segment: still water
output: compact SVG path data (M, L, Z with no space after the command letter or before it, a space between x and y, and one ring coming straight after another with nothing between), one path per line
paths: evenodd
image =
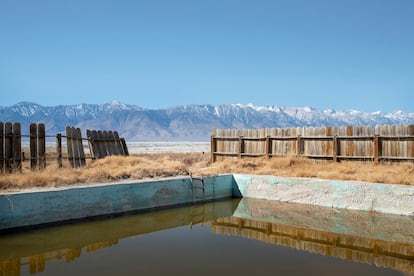
M293 204L244 199L234 199L205 204L109 218L61 226L57 226L11 234L0 234L0 275L192 275L409 275L414 269L414 230L412 218L356 212L351 212Z

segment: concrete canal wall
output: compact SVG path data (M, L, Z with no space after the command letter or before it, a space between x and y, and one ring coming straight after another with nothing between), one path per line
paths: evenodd
M185 177L148 181L139 181L123 183L102 184L51 189L40 191L28 191L0 194L0 230L64 221L135 211L142 211L155 208L166 207L225 198L238 197L253 198L316 205L320 206L406 215L414 215L414 187L408 186L346 181L327 180L306 178L293 178L269 176L259 176L236 174L203 177L204 193L200 188L200 179Z
M329 180L312 178L294 178L270 176L259 176L235 174L234 179L241 197L251 198L255 198L285 202L290 202L355 210L370 211L403 215L414 215L414 186L384 184L350 181Z
M63 221L80 219L90 217L106 215L186 204L203 200L209 200L232 197L233 179L232 175L220 175L203 178L204 184L204 195L199 188L193 193L191 178L187 177L148 181L138 181L134 182L92 185L57 189L50 189L41 191L9 193L0 195L0 230ZM199 182L193 185L200 185Z

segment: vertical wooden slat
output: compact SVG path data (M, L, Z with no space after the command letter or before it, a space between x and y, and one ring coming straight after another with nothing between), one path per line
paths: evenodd
M244 143L245 143L243 139L243 136L239 136L239 143L238 154L238 158L241 159L242 157L243 152L244 154Z
M411 140L407 142L407 157L413 158L414 156L414 140ZM412 136L414 136L414 124L412 124L407 126L407 135Z
M112 156L110 155L114 155L113 150L111 138L112 138L111 136L111 132L109 131L103 131L104 136L105 140L105 147L107 151L107 155Z
M302 146L302 137L301 135L297 135L296 148L296 156L298 157L302 154L301 150Z
M4 138L4 126L3 122L0 122L0 173L3 173L4 171Z
M10 122L6 122L4 127L5 129L5 148L4 152L5 152L4 156L5 162L4 167L5 165L5 171L9 173L12 171L13 148L13 134L12 125Z
M88 129L87 128L86 132L88 143L89 150L91 158L91 159L95 159L96 157L95 158L94 144L93 146L94 142L92 136L92 131Z
M120 155L119 149L119 145L117 143L117 139L116 141L114 133L113 131L109 131L108 133L109 137L113 140L111 141L110 142L110 146L112 149L112 154L115 155Z
M94 130L90 132L91 137L91 141L94 157L94 158L98 159L103 157L102 155L101 157L100 145L100 141L98 139L98 132L95 130Z
M59 132L56 136L56 146L57 162L57 166L58 168L62 168L63 167L62 162L62 136Z
M113 132L114 146L115 154L118 155L124 155L122 145L121 146L119 135L117 131L115 131Z
M377 164L379 163L379 144L380 146L379 135L377 134L375 134L374 139L374 163Z
M103 141L104 139L103 143L105 150L106 153L105 156L109 156L112 155L112 151L109 140L109 136L108 131L105 130L101 133L103 133Z
M124 138L120 138L120 141L122 145L123 151L125 156L129 156L129 153L126 142Z
M217 141L214 134L211 137L210 147L211 153L211 161L212 163L216 162L216 156L215 152L216 152Z
M72 168L75 168L75 163L73 149L73 138L72 127L68 126L66 128L66 133L67 147L68 157L69 163L70 163Z
M13 162L14 170L17 171L21 172L22 170L22 161L21 142L21 127L20 123L17 122L13 124Z
M105 145L104 136L102 131L97 131L97 141L96 141L98 145L99 154L99 158L103 158L107 156L107 151L106 153Z
M45 125L41 123L39 124L38 125L38 159L39 157L38 163L39 169L43 170L46 166L46 140Z
M31 170L36 170L37 168L37 156L38 156L37 152L38 148L37 143L37 124L32 123L29 127L30 131L30 166Z
M393 157L397 156L398 152L399 141L392 141L391 144L391 157ZM392 125L391 130L392 128L392 132L391 136L397 136L397 127L394 123L394 125Z
M336 133L333 137L333 147L332 151L333 155L333 160L334 162L338 162L338 154L340 157L340 147L339 143L338 136Z
M271 156L271 144L270 135L267 135L266 137L265 148L265 153L267 159L268 157L268 160Z
M72 127L72 134L73 152L73 156L75 168L79 168L81 164L80 163L79 143L78 135L77 131L78 132L76 128Z
M82 137L81 130L80 128L77 128L75 134L76 132L76 136L78 148L78 152L79 156L78 155L79 161L79 166L85 166L86 164L84 149L83 145L83 141Z

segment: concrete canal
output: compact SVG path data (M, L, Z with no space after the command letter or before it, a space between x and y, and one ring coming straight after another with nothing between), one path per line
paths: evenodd
M223 175L203 178L174 178L161 180L102 184L16 193L0 194L0 275L25 275L39 273L43 275L125 275L141 273L145 275L175 274L188 275L267 275L272 274L297 275L409 275L414 272L414 251L413 188L406 186L310 179L298 179L244 175Z
M0 235L0 275L27 275L31 274L48 275L166 275L407 275L414 270L414 225L412 219L406 216L388 215L357 211L339 211L328 208L245 198L241 199L230 199L203 204L121 216L6 234Z

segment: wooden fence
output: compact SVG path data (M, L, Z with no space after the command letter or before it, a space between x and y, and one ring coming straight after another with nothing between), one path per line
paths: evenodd
M20 123L0 122L0 173L10 173L14 171L22 171L22 162L30 159L30 170L44 169L46 166L46 137L52 138L56 137L56 157L58 167L62 167L62 138L66 138L67 150L67 157L70 164L74 169L86 165L86 158L97 159L110 155L129 155L128 149L124 138L120 138L118 132L114 131L105 131L87 130L87 138L82 138L81 132L80 128L66 127L66 135L56 134L58 135L47 136L45 132L45 124L30 124L29 134L22 134ZM26 157L24 151L22 151L22 138L29 138L29 145L30 157ZM86 157L84 149L83 141L86 141L90 151L90 157Z
M374 126L314 127L251 129L213 129L211 139L211 158L213 162L228 158L256 157L265 156L269 158L277 156L293 156L325 159L337 161L344 160L371 160L377 163L381 161L414 161L414 125L378 125Z
M92 155L93 157L97 159L112 155L122 155L126 156L129 155L128 148L127 150L126 142L124 138L120 138L117 131L105 131L87 130L87 136Z
M107 131L87 130L87 138L82 138L81 132L80 128L66 126L66 136L57 135L57 145L58 167L62 167L62 137L66 138L67 144L68 159L72 167L75 168L81 167L86 165L86 157L85 155L83 141L87 141L89 147L91 159L98 159L113 155L120 155L125 156L129 155L125 139L119 137L118 131Z
M8 122L4 123L0 122L0 173L9 173L13 171L22 171L22 161L30 159L30 166L31 170L39 169L43 169L46 164L45 153L46 149L45 144L46 137L45 132L45 124L30 124L30 135L22 135L20 123L12 123ZM22 137L30 137L30 157L27 159L22 151L22 143L21 141Z

